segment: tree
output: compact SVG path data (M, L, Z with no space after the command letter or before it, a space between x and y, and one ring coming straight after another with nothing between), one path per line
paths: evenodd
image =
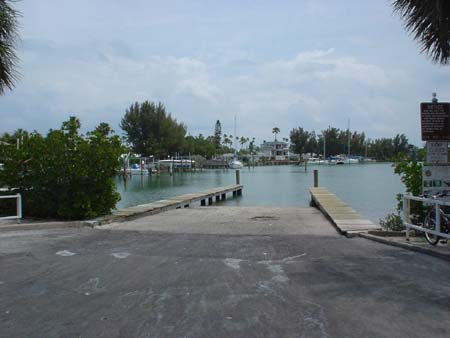
M216 150L220 150L221 146L222 134L221 124L219 120L217 120L215 125L214 138L214 143L216 147Z
M16 70L18 59L16 52L16 46L19 39L17 31L19 12L12 8L10 0L0 0L0 95L3 95L6 89L12 90L18 77L18 74Z
M398 13L404 21L405 29L411 33L418 42L421 48L421 52L425 52L430 57L433 62L445 65L449 63L450 59L450 5L449 1L443 0L395 0L392 4L394 11Z
M300 154L300 155L308 152L306 148L307 148L309 137L310 139L310 133L299 126L298 128L294 128L290 133L291 151L292 151L296 154Z
M199 155L203 157L210 158L214 156L216 152L216 149L213 135L205 138L201 133L197 137L189 136L186 137L185 150L186 154L188 152L192 154Z
M277 127L275 127L272 129L272 133L275 134L275 141L277 141L277 134L280 133L280 129Z
M50 131L45 136L36 132L30 133L23 132L15 133L20 139L20 147L13 146L15 142L8 145L0 144L0 153L4 166L0 173L0 186L9 188L22 194L24 206L23 210L26 216L50 218L75 219L92 218L109 213L115 206L120 197L116 190L114 178L120 167L120 156L124 151L119 137L112 134L111 129L106 124L102 124L93 131L83 135L79 133L80 121L73 116L67 121L65 121L60 129Z
M241 143L241 149L249 140L250 139L242 136L239 140L240 145Z
M132 104L125 114L121 121L120 126L126 133L126 139L132 146L132 150L136 153L145 156L153 155L157 158L162 158L179 151L182 149L186 133L186 126L182 123L178 123L176 119L172 118L171 114L166 112L164 105L161 103L156 104L152 102L146 101L141 104L137 103Z

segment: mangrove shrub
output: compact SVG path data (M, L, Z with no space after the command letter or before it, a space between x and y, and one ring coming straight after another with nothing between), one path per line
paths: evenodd
M80 123L74 116L67 121L63 123L61 129L51 130L45 136L35 132L21 134L18 143L0 143L0 157L4 165L0 173L0 187L7 187L15 192L20 192L23 197L24 215L31 217L66 219L82 219L95 217L109 213L119 200L120 196L116 191L113 177L120 167L120 156L123 151L120 138L114 134L107 124L102 123L94 130L84 135L79 133Z

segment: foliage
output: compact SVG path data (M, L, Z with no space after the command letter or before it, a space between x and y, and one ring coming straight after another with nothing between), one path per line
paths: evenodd
M400 176L403 183L404 183L406 192L417 196L422 194L422 163L412 159L406 155L400 154L397 158L394 164L394 172ZM419 215L423 214L422 205L419 203L413 203L411 206L411 213ZM398 200L397 209L399 213L402 209L402 194L397 194L397 202ZM421 155L423 155L424 150L423 150Z
M379 222L383 229L387 231L401 231L405 229L405 227L402 219L400 215L398 214L391 213L387 215L385 219L380 219L380 221Z
M214 137L212 136L205 138L201 133L197 137L189 136L186 137L185 143L183 151L186 154L190 153L191 154L199 155L206 158L210 158L214 156L217 150Z
M317 149L316 144L314 147L310 147L310 140L315 139L315 137L313 138L310 132L306 131L303 128L299 127L298 128L294 128L290 133L291 147L291 151L292 151L297 154L302 154L310 152L311 153L317 151Z
M131 105L122 119L120 126L126 134L126 139L131 145L134 152L144 156L154 155L157 158L164 158L181 150L184 144L186 130L186 126L182 123L178 123L176 119L172 118L171 114L166 112L165 106L161 103L156 104L152 102L146 101L140 104L137 102Z
M410 145L406 136L402 134L398 134L393 138L384 138L372 140L366 139L365 132L353 132L349 134L349 130L342 130L332 127L322 131L318 136L314 131L306 131L301 127L291 129L290 135L291 151L297 154L304 154L308 153L315 154L323 154L324 142L326 146L326 156L342 154L348 153L348 142L350 138L350 150L352 155L365 156L367 151L367 156L375 158L382 161L391 160L396 157L399 153L409 154L414 151L414 146Z
M277 127L275 127L272 129L272 133L275 134L275 141L277 141L277 134L280 133L280 129Z
M18 33L18 22L19 12L12 7L10 0L0 0L0 95L4 94L6 89L12 89L18 77L18 72L15 70L18 60L16 52L16 46L19 40Z
M120 197L115 188L113 177L120 166L119 157L123 150L120 138L113 133L107 124L101 124L97 129L84 135L79 133L80 121L72 116L68 121L64 122L61 129L51 130L44 136L36 132L28 133L24 132L16 133L20 138L18 150L15 142L0 145L0 155L4 162L4 168L0 172L0 186L9 188L22 193L23 199L25 216L65 219L79 219L90 218L109 213ZM7 134L6 139L13 137Z
M219 120L217 120L215 125L214 136L214 144L216 148L216 150L220 151L221 149L222 135L222 131L221 124Z
M445 65L449 63L450 59L450 5L449 1L437 0L396 0L392 4L395 12L399 13L403 20L406 30L410 32L419 43L421 47L421 51L427 53L433 62Z

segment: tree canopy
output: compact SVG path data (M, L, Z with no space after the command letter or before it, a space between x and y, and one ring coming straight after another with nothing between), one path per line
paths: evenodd
M16 46L19 39L17 28L18 30L18 22L19 12L12 7L10 0L0 0L0 95L5 93L6 89L13 89L15 83L18 77L18 73L16 69L18 59L16 51Z
M109 213L121 196L115 190L114 177L120 167L119 158L123 151L120 138L112 133L108 125L103 123L94 130L84 135L79 133L80 121L73 116L69 120L65 121L60 129L50 130L47 135L42 135L36 132L27 132L20 130L11 135L3 135L0 140L0 158L5 165L0 172L0 186L9 188L22 194L23 198L25 216L70 219L79 219L95 217Z
M162 103L156 104L152 102L146 101L140 104L137 102L131 105L126 111L125 115L121 121L120 126L125 132L127 141L131 144L131 147L134 152L143 156L153 155L157 158L163 158L181 150L184 143L186 132L186 126L182 123L180 123L168 113Z
M325 140L326 157L341 154L347 154L349 150L348 145L350 138L350 151L351 155L365 156L367 151L367 156L376 158L378 160L391 160L399 154L408 154L414 150L414 146L410 145L405 135L399 134L392 138L381 138L373 140L367 139L364 132L360 133L356 131L352 132L348 130L342 130L332 127L322 131L318 136L314 131L306 131L301 127L291 129L290 135L291 147L291 151L298 154L304 154L309 153L323 156L324 142Z
M450 59L450 2L446 0L395 0L392 4L395 12L399 14L404 21L404 25L407 31L409 31L418 42L421 47L422 52L424 52L431 58L433 62L445 65L449 63Z

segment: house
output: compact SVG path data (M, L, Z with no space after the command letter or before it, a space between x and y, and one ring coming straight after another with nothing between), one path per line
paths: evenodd
M269 142L264 142L260 147L261 156L264 156L268 158L273 161L284 161L289 160L289 145L287 142L279 141L273 141Z

